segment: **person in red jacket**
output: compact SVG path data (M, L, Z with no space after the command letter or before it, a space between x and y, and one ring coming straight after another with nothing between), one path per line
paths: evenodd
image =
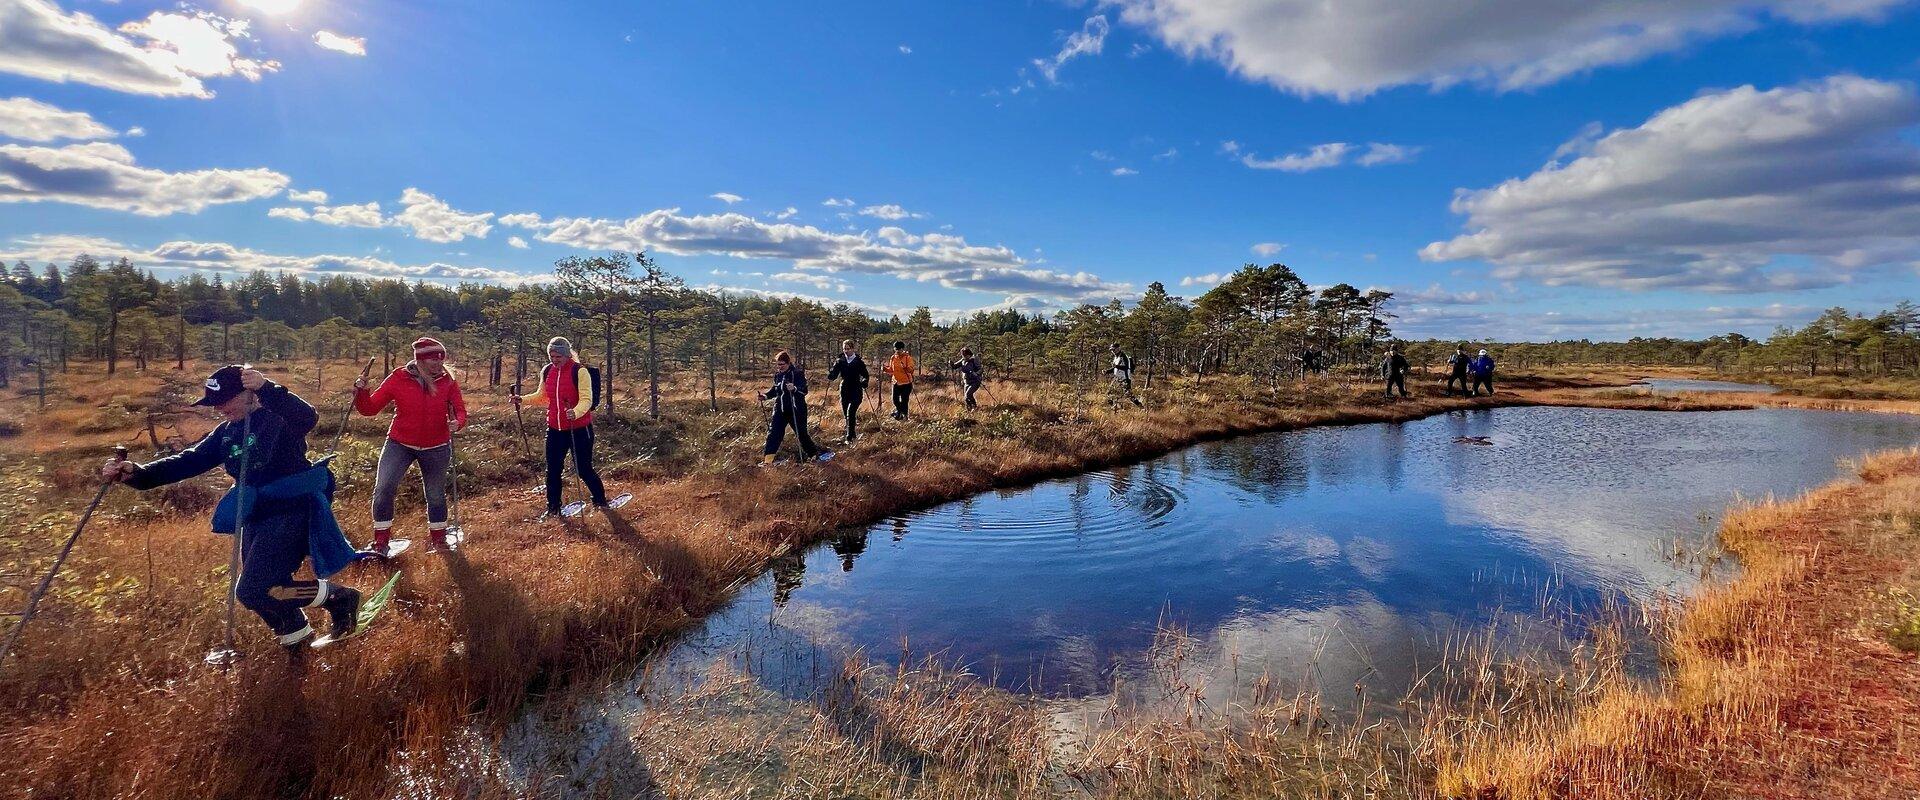
M373 542L369 549L383 556L388 554L397 488L409 465L419 463L427 504L429 529L434 547L445 547L448 522L447 489L452 457L452 435L465 427L468 416L460 388L447 363L447 353L441 342L424 336L413 343L413 360L385 378L375 390L367 391L365 378L356 381L355 408L362 416L375 416L391 405L396 411L378 462L372 504Z
M537 402L546 406L546 511L540 519L554 519L561 515L563 475L568 457L572 453L576 472L589 489L593 506L602 509L610 508L604 486L593 464L593 388L588 370L576 360L569 339L554 336L548 343L549 364L541 369L540 386L532 393L518 394L522 387L515 387L511 402L517 407L524 402Z

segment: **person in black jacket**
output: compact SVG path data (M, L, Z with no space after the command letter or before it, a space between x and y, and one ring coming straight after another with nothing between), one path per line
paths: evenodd
M1468 380L1469 367L1473 359L1465 353L1464 346L1458 346L1455 353L1448 358L1449 374L1446 386L1446 392L1450 394L1454 393L1456 386L1459 393L1463 395L1467 394L1469 385Z
M318 422L314 407L250 367L234 365L221 368L206 380L204 394L194 405L214 407L226 419L198 442L177 454L139 465L125 461L109 461L102 471L103 477L144 491L187 479L221 467L236 481L214 513L215 533L241 532L241 562L234 598L266 622L296 661L314 632L303 610L322 607L330 616L336 638L354 631L361 599L357 590L325 580L352 561L355 553L334 519L331 506L333 480L326 466L308 462L306 438ZM310 557L317 580L295 580L294 573Z
M771 389L760 395L761 399L775 402L763 455L762 465L772 464L783 441L786 428L790 426L794 429L801 447L803 460L812 460L824 453L810 438L807 419L807 386L803 370L796 365L787 351L782 350L774 357L777 368Z
M960 351L960 358L950 364L950 368L957 370L961 376L965 394L964 399L965 408L969 410L977 409L976 394L983 384L984 374L982 362L973 354L970 348L963 347Z
M840 402L845 419L846 431L843 444L852 444L857 437L857 414L870 381L869 369L856 350L854 341L850 339L842 341L842 355L828 371L827 380L840 380Z
M1406 386L1406 376L1410 366L1408 361L1398 352L1397 347L1390 347L1381 364L1381 371L1386 383L1385 393L1387 397L1392 397L1396 386L1403 398L1409 395Z

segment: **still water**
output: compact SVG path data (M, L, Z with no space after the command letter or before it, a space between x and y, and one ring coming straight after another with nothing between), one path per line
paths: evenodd
M858 529L784 562L652 663L654 677L726 660L781 691L798 694L852 651L885 664L934 654L1008 688L1069 702L1100 697L1138 676L1157 630L1177 624L1199 643L1191 665L1225 686L1263 672L1329 688L1361 682L1391 693L1432 662L1445 638L1493 621L1578 619L1611 598L1650 599L1691 589L1701 566L1672 559L1673 543L1705 541L1724 509L1739 498L1796 493L1836 477L1839 459L1920 441L1920 417L1774 409L1691 413L1564 408L1509 408L1454 413L1413 422L1283 432L1201 445L1139 464L961 500Z
M1672 379L1650 378L1634 385L1654 394L1669 394L1679 392L1736 392L1769 394L1778 392L1779 388L1771 385L1695 379Z
M805 705L850 657L888 665L929 656L968 668L1006 689L1035 693L1056 730L1072 735L1097 728L1110 705L1163 703L1171 694L1149 666L1157 632L1178 626L1190 638L1180 663L1180 687L1197 687L1210 709L1230 709L1256 680L1283 691L1318 691L1337 715L1360 684L1387 703L1435 666L1447 641L1478 635L1500 647L1563 653L1586 613L1612 598L1647 600L1686 592L1700 579L1700 563L1672 558L1675 543L1704 543L1731 501L1802 491L1841 475L1837 460L1920 441L1920 417L1778 409L1684 413L1562 408L1505 408L1448 414L1413 422L1273 433L1202 445L1139 464L970 498L855 530L789 559L742 591L735 601L600 693L530 712L509 734L498 755L511 775L562 778L574 786L649 785L630 744L642 708L670 702L714 675L735 675ZM723 717L740 712L728 704L699 706Z

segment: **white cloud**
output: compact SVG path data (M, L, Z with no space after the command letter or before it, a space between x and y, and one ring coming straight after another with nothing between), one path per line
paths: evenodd
M799 272L781 272L770 276L770 280L793 283L798 283L810 285L822 290L828 290L845 293L851 287L845 282L827 275Z
M308 190L304 191L294 190L287 194L289 201L302 203L325 204L329 198L328 192L320 190Z
M1275 255L1282 251L1287 245L1275 242L1261 242L1251 246L1250 250L1255 254L1264 257L1270 257Z
M1170 147L1166 150L1154 156L1154 160L1159 161L1169 160L1175 158L1179 155L1179 149Z
M923 218L928 216L924 213L910 212L896 204L885 204L881 205L870 205L859 210L859 215L888 220L895 220L911 218Z
M1880 17L1906 0L1597 0L1538 2L1519 0L1459 0L1443 3L1413 3L1391 0L1104 0L1103 6L1117 8L1122 22L1147 30L1178 53L1219 62L1236 75L1300 95L1328 95L1349 101L1395 85L1426 85L1438 89L1468 82L1504 91L1544 85L1597 68L1634 62L1705 39L1742 33L1772 22L1811 24Z
M1230 275L1216 272L1195 276L1187 276L1182 278L1179 283L1182 287L1209 286L1214 286L1227 279Z
M519 249L526 249L530 248L530 244L522 237L516 235L508 238L507 243L512 247Z
M212 271L232 273L258 270L281 271L306 276L344 275L367 278L394 278L445 281L483 281L512 284L543 280L547 276L532 276L499 269L453 265L439 262L405 265L376 257L337 255L292 256L269 254L222 242L170 241L149 249L136 248L109 239L82 236L36 235L12 240L0 259L64 263L83 253L104 260L124 257L143 269Z
M114 130L96 121L87 113L64 110L23 96L9 99L0 98L0 137L37 142L45 142L60 139L85 140L111 138L119 135Z
M351 37L324 30L319 30L313 36L314 43L323 48L350 55L361 56L366 56L365 41L364 37Z
M730 205L740 202L746 198L729 192L718 192L709 196L713 199L720 200Z
M150 216L198 212L210 205L249 201L278 195L291 181L286 175L267 169L212 169L173 173L137 166L131 153L118 144L94 142L57 147L0 145L0 202L60 202L124 211Z
M770 212L768 215L777 220L786 220L795 216L799 213L797 208L793 206L787 206L784 210L777 212Z
M1050 58L1035 59L1031 62L1050 83L1057 83L1059 70L1068 62L1083 55L1096 55L1102 52L1105 40L1110 30L1109 22L1104 15L1097 15L1086 19L1081 30L1068 35L1060 51Z
M145 19L121 25L120 32L149 39L148 50L169 56L176 69L195 77L213 77L237 75L253 81L279 68L278 62L257 60L241 55L234 41L249 39L249 23L243 20L235 20L204 12L181 13L154 12Z
M1237 157L1242 164L1252 169L1303 172L1335 167L1350 163L1367 167L1411 161L1421 147L1370 142L1362 152L1353 145L1342 141L1314 145L1305 153L1293 153L1271 158L1263 158L1251 152L1246 152L1239 143L1231 140L1222 143L1220 151Z
M1394 328L1399 337L1509 341L1543 341L1585 338L1618 341L1637 336L1698 338L1735 331L1761 338L1780 325L1802 325L1820 312L1816 307L1780 304L1752 307L1719 306L1633 309L1613 311L1516 313L1509 310L1481 311L1431 304L1398 308Z
M1475 259L1491 262L1497 278L1632 289L1678 288L1721 292L1810 289L1846 281L1853 269L1920 261L1920 148L1901 137L1920 121L1920 100L1911 86L1840 75L1811 84L1761 91L1749 86L1708 94L1662 111L1638 127L1613 131L1584 149L1587 154L1563 166L1557 163L1491 188L1457 193L1451 208L1466 217L1466 234L1422 248L1421 258L1435 261ZM1779 268L1781 259L1816 259L1825 269L1794 271Z
M1369 143L1367 151L1356 159L1356 163L1364 167L1409 162L1421 151L1422 147L1379 143Z
M897 48L901 54L911 54L913 51L911 47L902 43Z
M385 217L378 202L369 202L364 204L331 206L317 205L310 209L295 207L276 207L267 211L270 217L301 221L309 221L340 227L380 228L390 225L391 221Z
M1138 170L1128 167L1117 167L1111 170L1111 175L1121 177L1137 175Z
M808 225L762 221L736 212L687 216L670 207L626 219L576 218L543 219L533 214L504 215L500 222L535 231L541 241L588 250L643 250L674 255L719 255L737 258L790 260L798 272L850 272L885 275L971 291L1041 296L1059 301L1106 300L1135 294L1130 284L1109 282L1087 272L1065 272L1036 268L1006 247L971 245L960 236L944 233L911 234L891 225L876 233L835 233Z
M232 41L246 38L246 23L203 13L154 12L147 19L128 23L115 32L85 13L66 13L49 0L0 0L0 71L48 81L81 83L129 93L163 96L212 97L202 78L237 75L253 80L279 67L277 62L241 57Z
M850 207L855 205L855 201L850 198L829 198L821 204L829 207Z
M1395 303L1401 305L1444 306L1469 305L1481 305L1500 299L1493 293L1484 291L1452 291L1445 289L1437 282L1422 290L1399 290L1395 292Z
M445 243L460 241L468 237L485 238L493 226L487 221L494 217L492 213L467 213L453 209L445 202L419 189L410 187L404 190L401 200L403 210L390 221L394 226L409 228L414 237L432 242Z

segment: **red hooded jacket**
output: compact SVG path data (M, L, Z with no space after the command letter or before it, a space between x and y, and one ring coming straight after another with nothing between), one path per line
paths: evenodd
M463 427L467 422L467 411L458 383L447 373L435 380L433 394L428 394L405 366L388 375L374 390L358 389L355 396L355 408L362 416L373 416L380 413L391 403L396 409L388 434L389 438L403 445L419 449L437 447L450 441L452 425L447 421L450 417Z

